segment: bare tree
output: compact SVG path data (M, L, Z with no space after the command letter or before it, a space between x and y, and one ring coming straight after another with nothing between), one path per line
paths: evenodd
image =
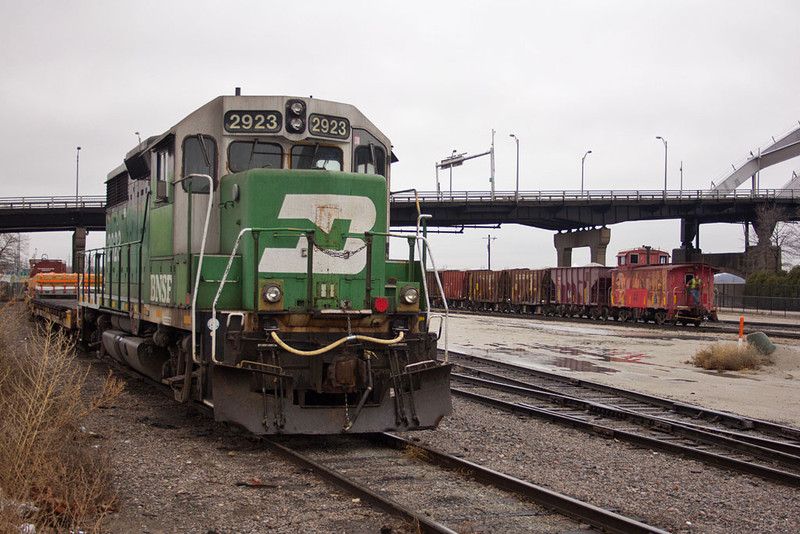
M24 259L27 255L29 242L29 236L16 233L0 233L0 273L5 272L12 272L24 267Z
M800 224L790 221L800 214L794 214L785 208L773 205L764 204L756 207L756 219L753 223L757 238L757 243L753 252L754 270L770 270L775 271L780 270L782 262L796 261L800 255Z

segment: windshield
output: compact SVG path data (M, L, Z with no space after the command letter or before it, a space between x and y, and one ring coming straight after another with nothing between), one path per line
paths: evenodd
M333 171L341 171L343 167L343 154L340 148L331 146L309 145L296 145L292 147L291 156L291 168L296 169L323 169Z
M228 165L231 172L239 172L256 168L273 168L280 169L282 166L282 147L277 144L260 142L256 141L236 141L231 143L229 147L229 160Z

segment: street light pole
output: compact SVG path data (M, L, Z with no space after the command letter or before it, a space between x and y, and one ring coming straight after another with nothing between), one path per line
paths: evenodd
M491 243L492 241L497 239L497 237L492 237L490 233L486 235L488 236L482 239L487 239L487 256L488 254L487 263L487 269L491 271Z
M81 148L79 145L76 150L76 191L75 196L76 204L76 208L78 207L79 197L79 157Z
M655 138L663 141L665 152L664 175L664 191L666 195L667 187L667 140L660 136L658 136Z
M450 196L452 200L452 195L453 191L452 187L453 171L453 167L451 164L450 169ZM453 149L451 156L451 159L455 157L456 153L456 149Z
M512 133L510 137L514 138L516 143L516 181L515 196L515 200L518 201L519 199L519 139Z
M593 152L589 150L583 155L582 159L581 168L581 194L583 194L584 188L584 163L587 156Z

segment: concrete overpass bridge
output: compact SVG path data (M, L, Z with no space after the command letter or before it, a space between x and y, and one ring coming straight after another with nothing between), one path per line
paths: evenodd
M18 233L53 231L73 231L72 265L78 265L77 252L85 250L85 244L87 231L104 230L106 218L105 214L106 196L54 197L14 197L0 198L0 233Z
M783 207L784 219L794 221L800 220L800 189L767 189L762 190L701 191L544 191L515 193L465 192L444 193L428 192L405 192L393 195L391 205L392 226L412 226L416 224L417 202L421 212L432 215L426 224L436 227L463 227L514 223L558 232L555 237L559 265L571 265L572 248L591 247L593 261L604 264L606 247L610 239L610 225L627 221L681 219L681 253L676 254L678 260L698 259L692 255L700 252L699 227L705 223L751 222L762 239L772 234L775 223L765 224L757 215L763 207Z
M572 248L590 247L593 262L605 264L606 246L610 240L610 225L627 221L681 219L681 253L675 254L677 260L699 259L699 226L705 223L754 223L756 232L763 238L772 234L774 223L764 224L759 221L758 210L763 207L782 207L786 220L800 221L800 189L765 189L761 190L701 191L624 191L618 190L505 192L406 192L393 194L390 204L392 227L415 226L418 211L432 215L427 221L428 227L458 227L517 224L554 231L559 265L571 265ZM24 197L0 198L0 232L73 231L73 251L84 249L86 231L105 229L105 196L74 197Z

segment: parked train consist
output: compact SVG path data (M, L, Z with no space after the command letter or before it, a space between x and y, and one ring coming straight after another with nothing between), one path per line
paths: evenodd
M658 324L668 323L699 324L705 319L716 320L716 309L714 301L714 267L700 263L670 264L668 253L647 247L621 251L617 256L617 266L613 268L596 265L581 267L565 267L538 269L515 269L499 271L474 270L442 271L441 276L445 299L450 307L478 310L584 317L625 321L652 321ZM431 298L434 305L442 306L442 296L432 278L428 285L432 292Z
M106 246L86 253L82 262L83 282L77 284L77 326L81 340L146 375L171 386L178 401L196 400L213 407L216 419L239 425L256 434L368 432L433 428L451 411L449 384L451 364L437 359L437 336L429 330L423 267L414 254L428 243L420 236L401 236L401 261L389 260L389 206L390 164L395 161L389 139L353 106L316 99L273 96L232 96L221 96L204 105L164 133L141 142L107 178Z

